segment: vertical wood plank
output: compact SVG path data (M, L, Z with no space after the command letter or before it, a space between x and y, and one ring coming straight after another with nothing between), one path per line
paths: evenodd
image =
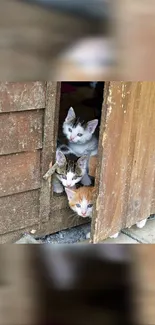
M1 267L2 270L1 273L5 273L5 278L3 277L5 284L1 287L0 294L0 325L10 325L14 324L21 325L30 324L34 325L38 324L39 320L39 312L38 306L39 300L37 292L38 292L38 284L36 280L33 263L32 257L34 257L34 252L32 255L33 248L27 245L8 245L3 248L4 253L0 255L1 259L4 263Z
M92 225L92 233L93 241L97 242L119 231L120 229L131 226L138 221L148 217L151 212L152 199L154 187L155 163L155 113L154 109L155 103L155 82L111 82L104 102L101 128L102 132L100 137L99 150L99 156L101 161L98 167L97 176L97 194L95 218Z
M131 80L135 81L142 80L154 80L155 72L155 59L154 61L155 43L154 41L155 37L155 8L153 0L144 1L146 0L117 0L115 10L117 13L117 25L118 37L117 42L119 45L120 51L119 49L120 67L119 69L120 73L120 80Z
M139 321L138 324L145 325L147 325L145 324L151 325L155 324L155 307L154 309L155 303L155 268L154 249L154 245L136 245L135 244L133 253L134 259L134 273L133 273L136 291L135 292L135 304L137 307L137 313Z
M46 97L46 105L44 119L44 129L43 144L41 164L41 178L48 169L50 161L54 159L57 137L59 118L59 110L60 94L61 84L58 82L47 82ZM48 182L42 178L41 182L40 207L40 222L47 221L49 217L50 213L50 209L51 203L50 205L51 195L51 185L50 178Z

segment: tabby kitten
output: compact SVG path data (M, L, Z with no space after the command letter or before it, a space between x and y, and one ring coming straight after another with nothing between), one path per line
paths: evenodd
M78 159L76 156L72 155L65 156L60 150L56 150L56 158L57 166L53 179L53 191L56 193L61 193L64 191L64 187L74 187L76 183L80 182L85 175L86 174L87 162L88 158L87 156L83 156Z
M77 120L73 107L70 107L66 118L63 124L63 132L66 137L68 141L68 147L72 153L79 157L83 155L96 155L97 153L98 145L98 141L94 133L98 124L98 120L96 119L90 121L86 123L84 121L80 121L79 117Z

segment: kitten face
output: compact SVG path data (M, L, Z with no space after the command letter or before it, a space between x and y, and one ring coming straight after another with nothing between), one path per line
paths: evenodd
M56 155L56 161L58 165L56 172L57 178L60 180L64 187L72 187L81 180L85 173L86 173L87 161L88 160L87 156L83 156L81 157L77 160L71 160L67 158L66 157L60 150L57 150Z
M82 122L81 123L79 119L76 119L76 116L73 108L71 106L66 117L66 118L63 124L63 132L69 141L69 142L82 144L88 141L92 138L93 133L94 133L98 123L98 121L97 119L90 121L86 123Z
M92 217L93 207L93 199L95 188L91 186L83 186L78 189L74 190L73 189L65 188L66 193L68 198L70 208L80 216L84 218L87 217Z

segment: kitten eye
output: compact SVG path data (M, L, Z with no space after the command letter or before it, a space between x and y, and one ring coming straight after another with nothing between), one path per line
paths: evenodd
M77 135L78 137L82 137L83 134L82 133L78 133Z
M93 207L93 204L88 204L87 207L89 208Z
M66 180L67 179L66 175L62 175L61 177Z
M67 131L72 132L72 129L70 128L67 129L69 130Z
M74 180L75 180L79 177L75 176L71 179Z
M80 204L76 204L76 207L80 208L82 206Z

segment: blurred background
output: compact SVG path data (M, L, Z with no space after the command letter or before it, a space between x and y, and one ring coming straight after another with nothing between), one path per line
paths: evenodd
M1 80L15 81L36 80L77 80L96 80L100 81L105 80L153 80L155 76L154 52L155 48L155 4L153 1L125 0L73 0L1 0L0 5L0 66Z
M124 324L155 324L155 313L154 309L155 297L155 285L154 276L155 272L154 261L154 245L113 245L109 244L99 245L77 245L69 246L57 245L7 245L0 249L0 261L1 267L0 272L0 325L25 325L34 324L41 325L45 324L50 325L58 325L105 324L109 325Z

